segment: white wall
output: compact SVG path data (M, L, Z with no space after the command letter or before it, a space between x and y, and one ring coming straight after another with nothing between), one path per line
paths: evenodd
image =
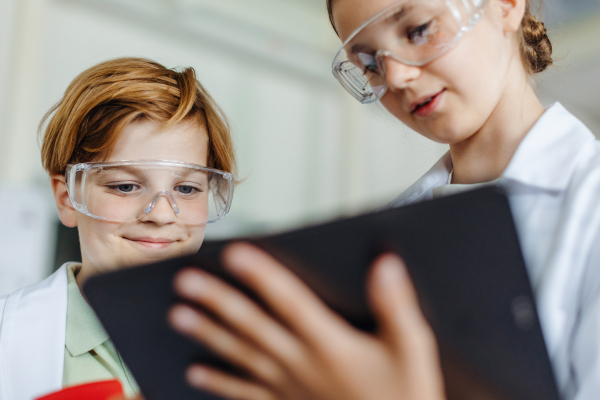
M43 187L23 184L4 184L0 186L0 251L0 296L11 292L18 288L38 282L51 273L51 263L53 259L54 241L52 236L56 213L49 201L51 196Z

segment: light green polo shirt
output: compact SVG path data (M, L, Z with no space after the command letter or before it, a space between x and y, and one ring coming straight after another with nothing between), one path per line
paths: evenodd
M66 332L63 378L63 387L104 380L115 379L120 381L127 397L140 393L138 386L94 312L82 295L75 279L81 267L79 263L72 263L67 265L68 286Z

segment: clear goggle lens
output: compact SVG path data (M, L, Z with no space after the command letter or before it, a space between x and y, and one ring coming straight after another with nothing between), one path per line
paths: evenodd
M139 220L146 217L153 212L173 212L180 221L190 224L203 224L215 222L225 216L228 212L232 201L234 186L233 176L229 173L193 164L164 161L129 161L125 162L88 163L70 165L67 170L67 184L71 201L74 207L79 211L94 218L115 222L125 222Z
M355 31L346 41L337 54L332 65L333 74L347 91L364 105L381 99L387 88L383 57L389 57L406 65L421 66L433 60L453 45L462 35L473 27L481 17L482 10L489 0L403 0L386 9L372 18Z

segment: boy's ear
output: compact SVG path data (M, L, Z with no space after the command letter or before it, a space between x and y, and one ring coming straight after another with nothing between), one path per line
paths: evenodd
M496 2L500 8L501 15L503 28L505 32L515 33L520 29L523 18L524 17L527 0L496 0Z
M65 175L54 174L56 175L51 175L51 184L55 199L60 219L63 224L68 227L77 227L76 211L72 205L67 190Z

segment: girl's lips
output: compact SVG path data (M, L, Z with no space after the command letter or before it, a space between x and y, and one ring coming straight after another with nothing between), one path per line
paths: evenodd
M441 100L442 96L445 91L445 89L432 96L422 98L415 102L411 106L411 113L415 114L421 117L425 117L429 115L435 111Z

